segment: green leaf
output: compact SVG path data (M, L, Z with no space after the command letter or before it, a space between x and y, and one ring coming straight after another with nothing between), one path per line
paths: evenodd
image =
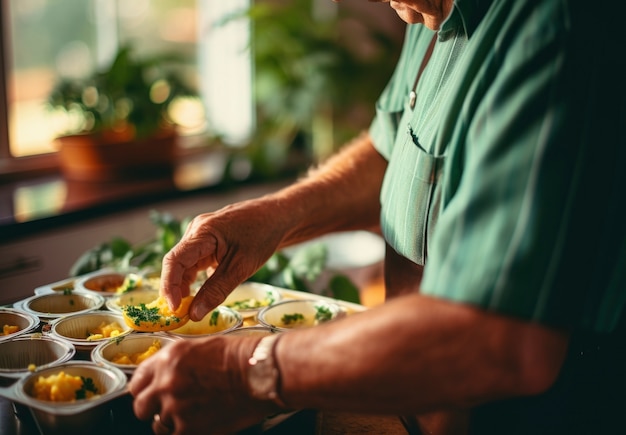
M132 247L130 243L126 240L122 238L118 237L113 237L109 244L112 256L116 259L121 259L128 255L128 252L131 251L132 253Z
M360 295L359 290L347 276L342 274L336 274L331 279L328 285L330 293L333 298L360 304Z
M310 282L314 282L318 278L325 268L326 266L328 252L326 244L320 242L306 246L296 251L289 262L289 266L293 271L294 275L299 278L304 279Z
M113 259L111 248L109 243L102 243L88 250L79 257L71 267L69 272L69 276L77 276L99 270L100 269L112 263Z

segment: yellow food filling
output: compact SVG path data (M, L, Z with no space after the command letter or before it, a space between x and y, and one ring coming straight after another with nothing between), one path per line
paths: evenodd
M149 332L170 330L175 329L187 323L189 319L189 308L194 296L188 296L183 298L178 308L174 311L170 309L164 296L160 296L149 304L131 305L123 307L122 310L125 322L130 327L139 331Z
M143 352L130 353L120 352L114 355L111 361L116 364L125 365L138 365L147 359L161 349L161 344L159 340L154 340L152 344Z
M97 389L90 378L69 375L62 371L57 374L46 377L40 376L34 384L34 397L40 400L59 402L70 402L81 399L88 399L93 397L97 394Z
M116 321L109 323L103 322L96 328L88 332L87 340L89 341L100 340L104 338L110 338L119 336L120 334L124 332L124 328Z
M300 313L292 313L290 314L284 314L281 319L279 326L286 328L298 328L311 326L315 325L313 317L308 317Z
M142 286L142 277L132 274L127 276L126 276L121 286L117 287L114 291L118 294L125 293L133 290L137 288Z
M249 298L235 301L226 305L227 307L232 308L238 310L245 310L259 308L267 306L274 302L273 298L267 297L263 299Z
M3 327L2 334L0 335L9 335L14 333L20 330L19 326L13 325L7 325L6 323Z

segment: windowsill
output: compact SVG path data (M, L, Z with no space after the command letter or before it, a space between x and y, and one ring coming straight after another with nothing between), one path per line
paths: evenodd
M162 201L206 193L225 191L236 186L271 181L248 179L232 183L223 183L229 153L225 150L211 149L184 153L176 164L172 173L159 177L121 182L101 183L75 182L67 180L58 172L43 172L37 176L0 183L0 240L5 243L94 217L98 217ZM294 174L286 174L277 178L287 179Z

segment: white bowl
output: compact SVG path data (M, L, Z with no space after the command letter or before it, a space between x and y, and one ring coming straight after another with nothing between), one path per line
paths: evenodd
M274 304L282 299L282 295L277 288L267 284L251 282L245 282L236 287L223 302L222 305L233 309L241 313L244 318L255 316L262 308Z
M91 293L75 291L64 293L46 293L32 296L15 305L19 308L33 315L37 315L40 320L47 320L56 319L64 316L85 313L100 309L104 303L104 297Z
M115 340L119 337L132 333L134 331L124 322L123 315L105 311L99 311L67 316L54 321L51 328L51 335L68 341L74 345L77 350L91 350L103 341ZM108 325L114 322L120 327L120 334L116 337L104 337L100 339L94 339L88 340L88 336L103 324Z
M67 341L55 337L43 335L39 333L22 335L7 341L0 342L0 377L13 378L18 378L30 373L29 366L34 365L34 371L39 371L65 362L71 359L75 354L75 349L73 345Z
M29 333L36 329L40 323L39 317L35 314L12 308L0 308L0 328L4 328L4 325L13 326L18 326L18 331L4 335L1 329L0 331L0 342L12 339L21 335Z
M124 336L119 339L104 341L97 345L91 352L91 358L94 362L112 366L117 368L129 375L133 375L132 374L139 364L119 364L112 361L120 354L133 355L146 352L155 341L158 341L161 349L166 346L181 339L176 337L160 333L138 333Z
M179 328L164 332L182 338L189 338L222 334L240 327L243 321L241 314L234 310L224 306L219 306L210 312L201 320L197 322L189 320L186 324Z
M260 311L258 315L258 321L262 325L276 330L282 332L300 328L311 327L345 316L345 311L337 304L315 299L303 299L301 300L286 300L265 308Z

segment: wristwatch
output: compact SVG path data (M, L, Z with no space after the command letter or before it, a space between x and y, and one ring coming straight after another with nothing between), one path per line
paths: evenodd
M274 347L281 334L277 333L263 337L257 345L252 356L248 361L248 382L251 394L255 398L261 400L271 400L282 408L288 408L279 397L278 391L280 383L280 373L274 358Z

